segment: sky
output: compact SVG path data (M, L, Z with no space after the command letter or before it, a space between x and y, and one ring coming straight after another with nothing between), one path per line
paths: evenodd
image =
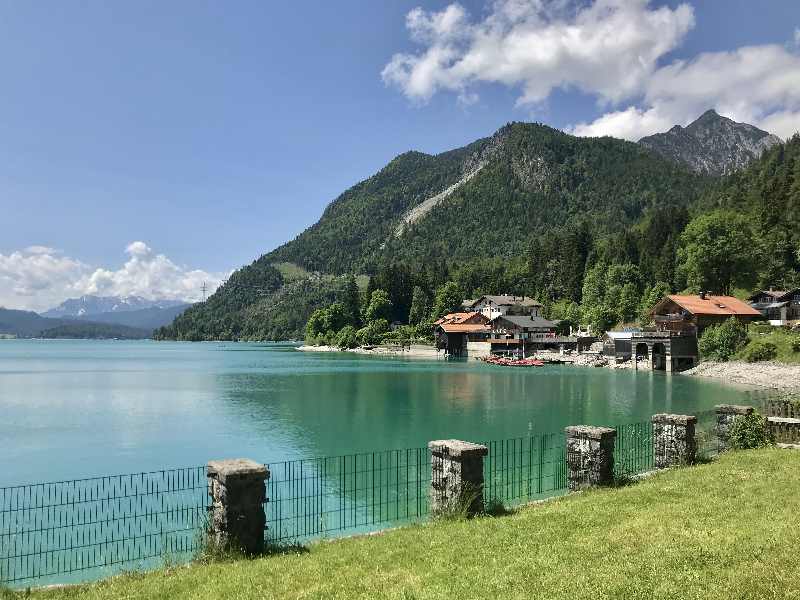
M376 172L396 155L412 149L436 154L488 135L509 121L540 121L577 135L612 135L632 140L690 122L708 108L787 137L800 128L800 1L770 1L522 0L289 2L174 0L28 2L3 0L0 9L0 306L40 311L85 293L199 300L203 282L213 289L228 273L289 240L316 221L328 203L346 189Z

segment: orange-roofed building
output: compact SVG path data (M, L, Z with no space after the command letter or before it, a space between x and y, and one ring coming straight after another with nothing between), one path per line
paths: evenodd
M434 332L437 348L445 350L448 355L459 356L465 353L468 341L482 341L487 338L491 330L488 318L481 312L467 312L450 313L434 322Z
M731 296L721 296L702 293L694 295L670 295L663 298L650 312L659 331L689 332L693 330L699 333L710 325L719 324L733 317L745 323L762 317L761 313L743 301Z

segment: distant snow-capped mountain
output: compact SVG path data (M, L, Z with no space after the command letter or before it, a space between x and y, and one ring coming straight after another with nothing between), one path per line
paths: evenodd
M129 312L147 309L166 309L187 305L183 300L150 300L137 296L127 296L123 297L113 296L98 296L88 295L78 298L66 300L58 306L42 313L42 316L50 318L89 318L94 315Z

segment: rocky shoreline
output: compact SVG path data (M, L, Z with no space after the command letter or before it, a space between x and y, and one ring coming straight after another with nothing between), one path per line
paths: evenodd
M680 373L680 375L702 377L717 379L733 384L753 386L766 389L786 391L800 391L800 365L772 362L747 363L738 361L724 362L705 361L692 369Z

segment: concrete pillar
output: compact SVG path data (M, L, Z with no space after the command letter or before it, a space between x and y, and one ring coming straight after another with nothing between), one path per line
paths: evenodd
M750 406L734 405L723 404L715 406L717 420L716 431L720 452L729 449L729 431L732 424L737 417L754 413L754 408Z
M565 429L566 437L566 452L568 488L571 492L587 487L613 484L614 448L616 431L610 427L578 426L570 426Z
M211 498L210 517L210 541L219 548L239 550L249 554L255 554L263 551L266 520L264 506L266 499L265 481L269 478L269 472L264 465L248 459L213 460L207 463L207 471L209 494Z
M488 452L487 446L451 439L431 441L428 445L431 452L431 479L430 490L431 514L438 515L462 511L468 516L472 516L483 511L484 504L483 493L484 478L483 471L483 461Z
M653 448L655 468L660 469L683 465L691 464L695 461L696 450L695 427L698 419L694 416L669 414L657 414L652 416L653 430Z
M671 354L666 354L665 357L665 368L666 372L672 372L673 370L672 358Z

